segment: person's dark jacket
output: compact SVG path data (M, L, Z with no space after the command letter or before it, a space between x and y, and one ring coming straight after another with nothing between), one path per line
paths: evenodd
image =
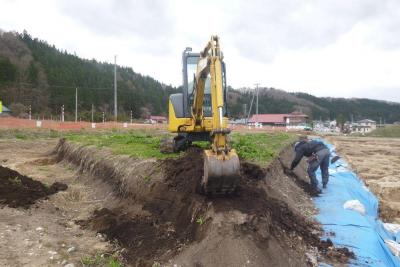
M292 170L298 165L301 160L303 156L309 157L311 156L318 151L327 148L322 142L313 140L311 141L302 141L296 146L295 150L296 154L295 157L292 162L290 170L291 169Z

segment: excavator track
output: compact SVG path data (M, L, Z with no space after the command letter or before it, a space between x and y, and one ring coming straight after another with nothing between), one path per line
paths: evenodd
M201 183L204 193L208 195L213 195L230 194L235 191L240 180L240 165L239 158L234 149L225 154L221 155L217 155L211 150L205 150L204 159L204 173L203 178Z

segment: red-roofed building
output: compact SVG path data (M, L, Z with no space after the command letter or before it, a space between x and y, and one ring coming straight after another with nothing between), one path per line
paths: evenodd
M293 112L289 114L262 114L254 115L249 119L248 123L252 124L257 123L264 125L283 126L304 124L308 118L308 116L300 112Z

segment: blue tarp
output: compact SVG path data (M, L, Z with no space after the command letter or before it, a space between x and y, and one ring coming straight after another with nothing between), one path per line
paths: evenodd
M351 171L346 162L342 158L329 166L330 177L327 189L323 189L321 196L314 198L314 202L320 213L315 217L323 226L325 234L324 240L329 237L336 246L348 248L355 253L356 259L351 261L351 266L400 266L400 259L391 253L384 240L396 240L396 236L387 231L378 217L378 199L367 188L359 177L355 173ZM365 216L356 211L343 209L343 204L350 200L358 200L365 206ZM324 141L331 151L332 155L336 155L333 146ZM318 169L317 177L321 186L321 173Z

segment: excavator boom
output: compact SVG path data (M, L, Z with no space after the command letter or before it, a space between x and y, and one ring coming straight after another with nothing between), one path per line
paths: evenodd
M206 46L197 56L197 63L191 87L187 86L186 90L191 92L188 103L192 103L189 108L190 112L189 116L184 116L185 119L180 119L176 112L179 108L176 100L181 95L171 95L169 109L169 129L173 132L178 132L178 137L174 139L175 151L182 147L188 142L199 140L208 140L211 144L211 148L204 151L204 173L202 181L202 187L205 193L210 194L220 194L231 193L236 189L240 176L240 164L238 156L235 150L230 148L227 137L230 132L225 115L226 105L224 97L224 68L222 52L220 51L219 40L218 36L212 36ZM210 109L211 116L206 116L204 107L206 95L210 98L211 102ZM184 78L189 79L187 73L184 73ZM183 104L186 100L184 91L183 98ZM207 95L206 89L208 83L209 91ZM183 115L185 111L185 105L183 105ZM188 79L185 84L189 84ZM184 53L184 57L188 58Z

